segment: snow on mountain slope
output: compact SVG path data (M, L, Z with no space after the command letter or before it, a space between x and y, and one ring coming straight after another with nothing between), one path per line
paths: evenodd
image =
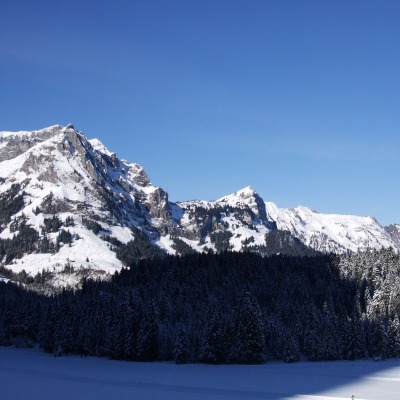
M155 246L170 254L184 254L190 252L256 249L272 242L276 245L280 240L266 240L271 232L286 231L310 248L324 252L339 252L363 250L370 248L393 247L398 249L397 228L392 229L393 233L387 232L372 217L363 217L320 214L305 207L290 209L279 209L274 203L266 203L252 188L248 187L214 201L188 201L176 203L169 202L167 191L153 185L144 169L138 164L119 159L97 139L89 140L71 125L64 127L57 125L31 132L0 132L0 240L0 262L17 272L24 269L32 274L44 270L61 270L66 264L81 268L89 267L111 272L122 267L122 262L116 257L115 248L135 239L147 251L154 251ZM135 257L142 256L139 250Z
M231 207L244 208L250 208L260 221L267 221L267 216L266 211L265 204L263 200L252 187L248 186L230 195L223 197L215 202L218 203L222 206L227 205Z
M332 252L341 253L349 250L354 251L370 249L378 249L384 247L396 247L394 243L381 225L372 217L363 217L348 215L326 214L321 214L306 207L300 206L296 208L278 208L274 203L266 202L266 209L269 215L276 223L278 229L288 231L298 238L306 245L318 251L325 252Z
M152 219L152 214L160 214L160 204L153 201L154 196L162 197L165 192L152 186L141 166L121 161L97 140L89 141L71 125L65 127L55 126L34 132L0 132L0 193L6 197L9 192L17 187L17 195L23 198L22 207L7 220L2 221L0 229L0 239L10 239L20 231L14 228L15 222L23 219L24 223L37 231L39 240L43 240L44 236L52 243L56 243L58 232L42 233L44 221L56 215L63 222L68 216L74 220L74 225L67 228L74 239L68 248L61 241L59 252L42 254L39 250L13 260L12 269L17 272L23 269L34 273L43 269L56 270L64 266L67 260L72 260L78 266L94 266L111 272L122 267L122 263L116 258L115 252L110 251L110 245L101 239L101 233L111 236L124 243L135 238L130 227L137 227L153 239L159 236ZM97 224L100 234L95 234L85 226L84 219L90 220L92 224Z
M208 249L212 249L218 251L227 249L237 251L243 251L247 246L261 245L265 245L265 235L269 233L275 227L272 221L268 219L265 208L264 202L258 194L250 187L245 188L215 201L190 201L178 203L181 213L178 223L181 228L179 234L189 239L194 239L199 240L199 245L203 245L203 250Z

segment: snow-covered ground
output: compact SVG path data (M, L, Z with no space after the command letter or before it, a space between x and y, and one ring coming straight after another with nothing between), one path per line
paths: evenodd
M351 399L353 394L355 399L396 400L400 399L400 360L393 360L375 363L371 361L347 361L285 364L276 362L257 366L214 366L197 364L185 365L176 365L172 363L139 363L115 361L90 357L85 359L75 356L60 357L56 358L37 349L20 349L0 347L0 400L43 400L50 399L65 400L69 399L102 400L106 399L131 400L176 400L191 399L195 400L250 399L330 400L337 399Z

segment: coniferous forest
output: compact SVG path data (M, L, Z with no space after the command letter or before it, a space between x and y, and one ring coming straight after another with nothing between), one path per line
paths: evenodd
M108 280L84 280L80 290L67 289L51 295L44 295L26 285L0 282L0 344L22 346L38 344L47 352L101 356L132 361L174 360L178 363L196 362L213 363L259 363L274 359L294 362L300 359L317 360L355 359L371 357L378 359L400 357L400 258L392 249L339 256L323 255L311 257L277 255L266 257L253 253L188 254L184 256L167 256L131 261L129 266L114 275Z

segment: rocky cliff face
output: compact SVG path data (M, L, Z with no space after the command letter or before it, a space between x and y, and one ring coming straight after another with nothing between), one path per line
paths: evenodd
M220 250L231 250L240 251L246 248L251 244L256 245L265 245L265 235L275 228L274 222L268 218L263 200L252 188L247 187L239 191L215 201L191 201L178 203L179 211L176 219L178 227L176 231L178 235L190 241L191 246L203 250L211 249Z
M385 231L389 234L393 242L400 248L400 224L392 224L390 225L385 227Z
M112 271L123 266L114 251L128 242L136 240L170 253L182 253L194 251L251 250L258 251L272 244L277 251L280 243L297 243L322 252L344 252L350 250L399 246L398 229L391 228L386 231L371 217L323 215L304 207L292 209L280 209L272 203L266 203L252 188L248 187L215 201L190 201L175 203L169 202L167 191L153 185L143 168L137 164L121 160L96 139L89 140L72 126L56 126L33 132L0 132L0 263L10 265L17 271L23 269L31 271L60 268L70 261L75 265ZM285 232L284 236L270 235L278 231ZM15 254L15 248L21 249Z

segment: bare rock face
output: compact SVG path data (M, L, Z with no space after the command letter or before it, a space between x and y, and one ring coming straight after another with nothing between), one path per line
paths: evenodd
M167 192L160 188L157 188L149 194L147 204L149 205L150 213L153 218L164 219L169 219L170 216L168 196Z
M129 170L128 175L129 173L129 178L137 185L141 187L145 187L151 185L150 180L147 174L143 168L139 164L133 163L134 164L129 164Z
M385 227L385 231L389 234L394 243L400 248L400 224L392 224L390 225Z
M126 163L129 169L127 171L127 177L131 183L131 187L135 187L135 194L148 211L153 221L153 224L162 235L170 232L173 227L173 222L171 216L170 204L167 192L161 188L152 185L148 176L144 169L138 164L134 163L130 164Z
M58 125L51 127L44 130L31 132L20 132L16 133L6 132L2 135L0 135L0 162L7 160L10 160L24 153L28 150L36 145L45 141L57 134L62 127Z

